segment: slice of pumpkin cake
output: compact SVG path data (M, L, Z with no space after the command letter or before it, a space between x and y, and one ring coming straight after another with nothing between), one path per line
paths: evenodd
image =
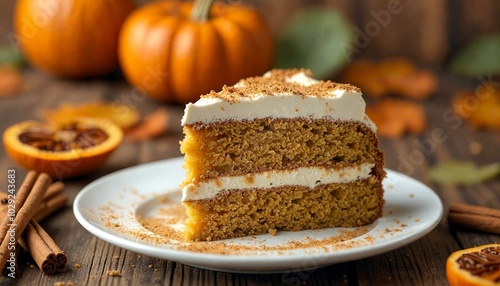
M260 77L247 78L230 87L226 86L219 92L212 92L203 96L195 103L187 104L182 122L185 137L181 144L181 150L184 155L184 167L187 172L182 191L182 200L188 216L185 226L185 237L189 240L214 240L275 232L280 230L293 231L337 227L353 227L369 224L381 216L384 203L382 181L385 176L383 153L379 150L375 124L365 115L365 103L359 89L351 85L315 80L308 70L273 70Z

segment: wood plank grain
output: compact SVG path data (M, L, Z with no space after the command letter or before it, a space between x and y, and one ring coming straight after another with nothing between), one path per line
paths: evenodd
M424 1L412 2L413 5L418 3L419 7L419 14L412 17L413 21L412 29L417 32L418 37L414 43L415 47L414 53L419 62L427 64L436 64L441 65L445 62L448 49L449 34L447 25L448 19L448 1L438 1L426 0Z
M439 227L425 237L409 245L397 250L371 258L365 260L359 261L357 269L359 277L359 285L446 285L445 268L445 263L453 246L448 244L448 240L442 238L448 234L446 228Z
M458 1L452 1L455 7L454 21L450 24L454 25L453 34L450 34L450 38L453 42L453 51L457 51L464 47L467 44L481 36L490 35L499 32L500 22L498 15L500 8L500 2L493 0L487 0L473 1L462 0Z
M447 8L446 2L424 1L363 1L361 5L351 2L352 8L348 10L343 5L343 10L349 11L349 16L355 15L353 24L356 31L356 47L361 50L355 53L361 56L375 57L386 56L406 56L414 59L421 63L434 64L441 64L446 56L448 39L446 22Z

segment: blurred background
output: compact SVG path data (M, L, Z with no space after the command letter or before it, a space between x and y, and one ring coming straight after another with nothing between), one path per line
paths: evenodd
M370 37L369 43L360 51L359 56L367 56L374 57L399 55L409 57L422 64L427 64L435 66L443 66L455 54L468 43L482 36L500 32L500 2L495 0L480 0L476 1L458 0L439 1L427 0L414 1L410 0L393 1L379 0L358 0L354 1L344 0L255 0L253 1L240 1L256 6L261 12L275 35L287 24L296 13L308 7L317 6L335 9L341 11L354 27L358 27L361 31L365 31L370 22L377 21L376 14L386 10L391 6L397 6L398 14L391 14L391 20L374 36ZM8 34L12 31L13 11L15 0L3 0L0 5L0 43L4 44L9 43ZM139 5L150 1L140 0L135 1Z

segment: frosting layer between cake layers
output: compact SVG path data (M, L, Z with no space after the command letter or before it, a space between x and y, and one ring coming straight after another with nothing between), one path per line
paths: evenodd
M217 178L199 182L196 184L190 184L184 187L182 201L198 200L214 198L222 191L269 188L287 186L305 186L311 188L322 184L343 183L347 183L368 178L374 166L374 163L363 163L357 166L335 169L319 167L302 167L291 170L276 170L240 176L229 176Z

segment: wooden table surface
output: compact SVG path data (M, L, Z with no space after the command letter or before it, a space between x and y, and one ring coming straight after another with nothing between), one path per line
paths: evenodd
M132 89L118 76L113 78L76 81L57 79L28 68L24 72L24 89L19 95L0 100L0 131L21 120L38 119L41 111L58 106L61 102L77 103L100 99L110 101L130 99L129 103L139 109L143 115L160 106L166 106L171 117L169 129L164 136L141 143L124 142L105 165L97 171L85 177L65 181L69 201L66 207L43 221L42 225L69 257L68 270L61 274L49 276L42 275L26 252L20 258L20 266L16 279L0 277L0 285L53 285L57 282L73 282L77 285L95 284L128 285L304 285L446 285L445 262L450 253L461 248L500 241L500 236L468 230L449 228L445 216L434 230L424 237L399 249L368 258L311 270L273 274L236 274L204 270L131 252L99 239L81 227L73 215L72 202L79 191L90 182L114 171L149 162L180 156L178 141L182 139L180 124L183 106L164 105L139 96L131 97ZM438 162L452 159L473 161L482 164L500 161L499 145L500 133L473 130L464 122L450 117L450 99L453 93L464 88L473 89L482 83L477 79L465 79L439 72L440 86L435 96L423 103L427 112L428 126L424 134L418 135L409 135L397 140L381 139L381 148L385 151L387 168L402 172L421 181L435 191L441 199L446 213L449 202L463 202L496 208L500 208L500 184L499 180L473 187L445 187L432 183L428 177L428 169ZM8 159L3 148L0 148L0 189L6 187L7 169L15 168L19 182L27 172ZM470 145L479 143L483 149L478 155L470 151ZM105 274L109 270L118 270L123 276L114 278ZM434 133L442 131L445 135L443 140L436 140ZM81 268L74 268L76 262Z

